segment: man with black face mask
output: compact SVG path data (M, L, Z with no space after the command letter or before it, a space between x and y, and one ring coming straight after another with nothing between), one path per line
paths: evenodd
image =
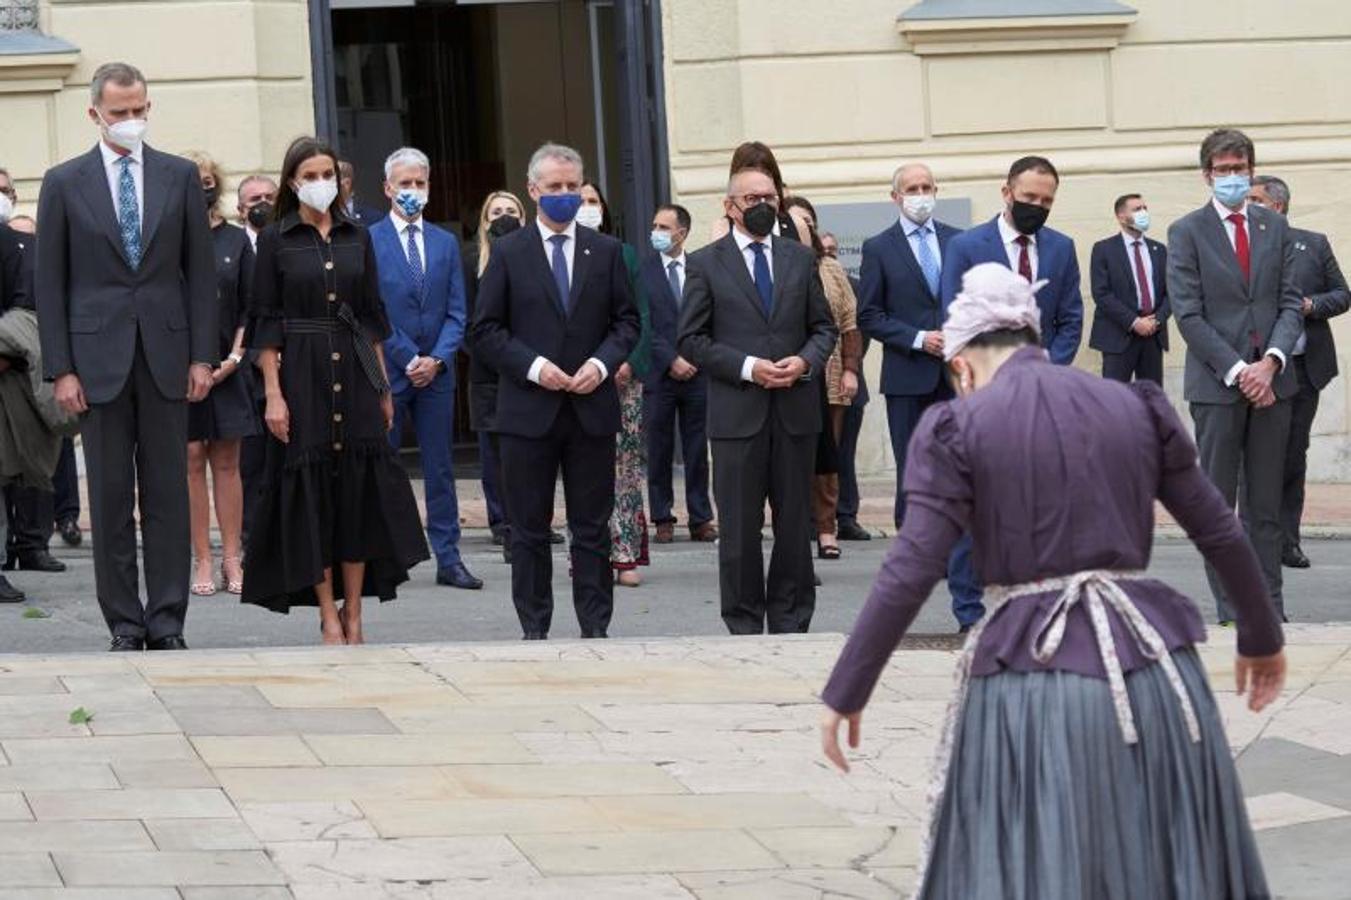
M712 448L715 497L721 522L719 553L722 618L732 634L807 632L814 611L815 589L810 546L814 536L811 489L818 435L823 426L821 394L813 379L821 377L838 335L810 248L770 235L777 219L778 195L773 178L761 171L747 168L732 175L723 207L733 223L732 233L688 256L677 352L709 378L707 432ZM767 579L763 568L761 542L766 498L773 509L774 546Z
M269 177L255 174L247 177L239 184L237 192L237 211L239 219L252 248L256 252L259 233L272 221L277 189L276 183ZM242 438L240 457L240 470L244 499L241 537L246 541L256 512L258 492L262 489L266 447L270 435L265 431ZM256 354L250 351L245 354L248 362L239 374L246 378L261 421L265 404L259 381L255 376L253 361Z
M277 185L271 178L261 175L251 175L240 183L237 193L237 209L240 223L244 229L255 252L259 233L272 219L272 213L277 193Z

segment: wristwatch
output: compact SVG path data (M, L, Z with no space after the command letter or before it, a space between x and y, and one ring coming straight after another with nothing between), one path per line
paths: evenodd
M445 361L439 358L434 358L438 369L438 373L443 373L447 371L447 365Z
M242 354L236 353L231 353L227 358L227 360L233 363L237 367L241 365L244 358Z

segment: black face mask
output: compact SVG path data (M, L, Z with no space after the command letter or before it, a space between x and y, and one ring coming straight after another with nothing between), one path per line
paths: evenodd
M488 227L488 232L490 239L496 239L504 236L520 228L521 226L520 220L514 216L509 214L504 214L493 220Z
M752 235L758 238L763 238L770 235L777 220L777 213L773 206L766 202L760 202L743 211L743 223L746 230Z
M250 208L247 212L247 222L257 230L260 230L266 226L272 217L273 211L273 207L270 203L263 201Z
M1032 235L1042 228L1048 218L1050 210L1044 207L1015 200L1013 200L1010 211L1013 226L1021 235Z
M203 187L206 206L209 209L215 206L219 198L219 186Z

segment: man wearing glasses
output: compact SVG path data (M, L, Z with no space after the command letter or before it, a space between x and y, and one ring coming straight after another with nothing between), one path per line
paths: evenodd
M822 423L819 377L838 337L809 247L771 235L778 211L778 195L771 176L754 169L733 174L723 206L733 225L729 234L689 256L677 352L710 377L707 430L712 449L715 498L722 524L719 546L721 608L724 622L732 634L807 632L814 609L815 591L810 546L813 536L810 493L817 439ZM773 512L774 543L767 580L764 574L761 543L766 498Z

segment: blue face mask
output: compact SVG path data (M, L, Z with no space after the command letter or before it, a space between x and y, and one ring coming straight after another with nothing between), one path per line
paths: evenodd
M394 198L394 202L404 214L410 218L414 218L422 212L426 205L428 198L427 191L409 189L401 189Z
M559 224L566 224L571 222L576 216L582 204L582 198L579 192L555 194L544 194L539 197L538 204L541 210L548 219Z
M1146 209L1139 209L1134 212L1133 217L1133 225L1138 231L1145 232L1149 229L1151 222L1150 212Z
M1215 198L1223 205L1230 208L1236 208L1240 206L1248 195L1251 185L1250 177L1245 174L1232 174L1213 177L1212 186Z
M671 248L673 241L670 233L658 230L653 230L650 235L650 240L652 248L659 253L665 253Z

